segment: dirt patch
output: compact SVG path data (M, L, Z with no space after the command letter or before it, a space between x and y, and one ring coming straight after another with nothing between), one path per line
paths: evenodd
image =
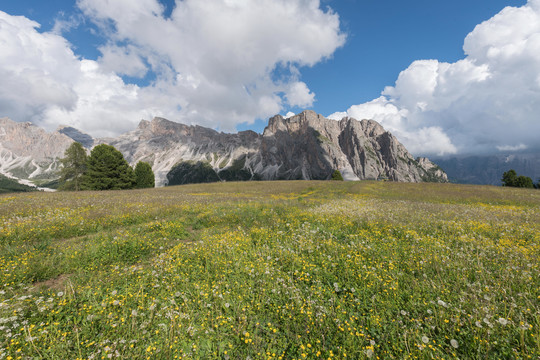
M71 275L69 274L63 274L53 279L49 279L44 281L37 282L33 284L34 288L39 289L48 288L46 289L57 290L64 290L67 282L69 281Z

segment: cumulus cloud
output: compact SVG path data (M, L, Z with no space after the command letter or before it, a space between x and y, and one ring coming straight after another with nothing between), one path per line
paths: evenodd
M355 105L346 111L332 114L333 119L345 115L362 118L371 118L379 121L390 130L412 151L417 154L487 153L497 151L513 151L538 147L538 134L540 130L540 122L537 115L540 111L540 0L531 0L523 7L507 7L494 17L478 25L464 40L465 58L454 63L447 63L434 60L417 60L400 74L394 86L385 87L381 97L365 104ZM520 144L510 146L505 144Z
M69 27L59 21L53 32L38 32L39 24L23 17L15 17L0 11L0 73L3 83L0 93L1 116L9 116L18 121L31 121L51 128L61 123L72 125L98 136L110 135L129 130L142 118L161 116L177 121L234 130L237 124L271 116L283 110L285 106L311 106L316 95L299 79L298 67L313 65L330 56L345 42L345 35L341 32L339 17L329 9L323 10L318 0L188 0L178 1L170 17L166 18L161 4L156 0L127 1L79 0L78 5L86 21L96 24L108 42L98 47L102 54L96 61L79 58L61 33ZM146 87L126 83L121 76L144 78L150 72L154 80Z
M289 105L293 107L297 106L298 107L311 107L315 99L315 94L310 91L307 85L303 82L293 82L290 86L285 96Z

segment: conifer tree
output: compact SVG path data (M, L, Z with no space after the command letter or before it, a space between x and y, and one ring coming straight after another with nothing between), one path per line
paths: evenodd
M100 144L92 150L87 162L87 170L84 176L83 187L88 190L109 190L132 189L135 185L135 177L133 169L129 165L121 153L112 146L104 144Z
M66 150L64 156L60 161L63 166L60 171L60 190L72 190L77 191L81 190L81 184L83 180L83 176L86 170L87 160L87 156L86 151L80 143L74 141Z
M155 176L149 163L140 161L136 165L135 170L136 188L151 188L155 187Z

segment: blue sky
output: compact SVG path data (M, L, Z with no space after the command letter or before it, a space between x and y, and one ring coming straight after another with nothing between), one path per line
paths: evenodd
M9 116L18 121L31 121L53 129L60 120L95 135L109 135L132 129L140 119L157 115L181 122L196 123L227 131L250 129L261 132L272 113L298 112L306 108L336 119L346 116L375 118L416 154L434 155L526 150L535 147L535 140L527 129L538 124L532 114L539 104L536 80L539 59L526 51L536 44L539 0L413 1L391 0L290 0L297 7L278 6L281 1L209 0L205 10L193 0L182 1L183 15L175 14L175 0L160 1L162 8L156 5L158 0L126 1L84 0L78 2L66 0L0 1L0 10L6 13L3 26L0 18L0 34L11 35L6 31L25 33L42 54L49 51L55 60L63 40L74 54L59 62L71 76L60 74L53 79L46 78L55 70L43 70L45 88L51 87L51 98L28 99L28 88L24 98L19 109L13 95L0 94L0 116ZM228 33L223 27L236 27L238 21L229 24L223 9L246 15L246 23ZM33 33L30 25L12 19L15 14L42 25L36 33L53 35L49 41ZM512 99L502 93L491 93L493 88L510 85L523 94ZM14 80L22 72L0 56L0 65ZM502 102L505 109L520 108L519 112L504 114L492 107ZM524 74L518 74L508 65L525 61ZM45 68L49 66L29 57L27 67ZM511 121L520 122L511 133L502 129ZM522 43L522 47L508 55L506 50L514 43ZM265 12L276 17L249 23ZM3 44L20 50L19 44L7 41ZM194 18L191 29L180 24ZM91 89L108 89L95 95ZM496 128L487 133L483 130L488 126ZM203 29L194 35L193 26ZM124 121L117 114L126 111ZM58 102L53 109L47 101ZM133 111L133 103L141 108Z

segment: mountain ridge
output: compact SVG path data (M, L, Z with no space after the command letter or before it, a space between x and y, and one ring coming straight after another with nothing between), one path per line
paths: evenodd
M269 119L267 127L261 135L250 130L229 134L196 125L187 125L156 117L150 121L142 120L135 129L114 138L95 139L71 127L59 127L54 133L47 133L35 125L16 123L6 118L0 119L0 172L10 174L23 179L53 178L59 167L59 159L63 157L65 149L74 141L82 142L88 149L99 144L108 144L116 147L132 166L139 161L145 161L151 164L156 176L156 186L205 180L201 174L207 174L211 180L256 180L329 179L333 170L339 170L346 180L375 179L416 182L425 181L448 181L445 172L426 158L414 158L396 138L373 120L358 120L346 117L338 121L328 119L311 111L307 110L288 118L277 115ZM14 144L14 138L25 145ZM50 149L44 153L40 148ZM23 165L22 170L17 161Z

